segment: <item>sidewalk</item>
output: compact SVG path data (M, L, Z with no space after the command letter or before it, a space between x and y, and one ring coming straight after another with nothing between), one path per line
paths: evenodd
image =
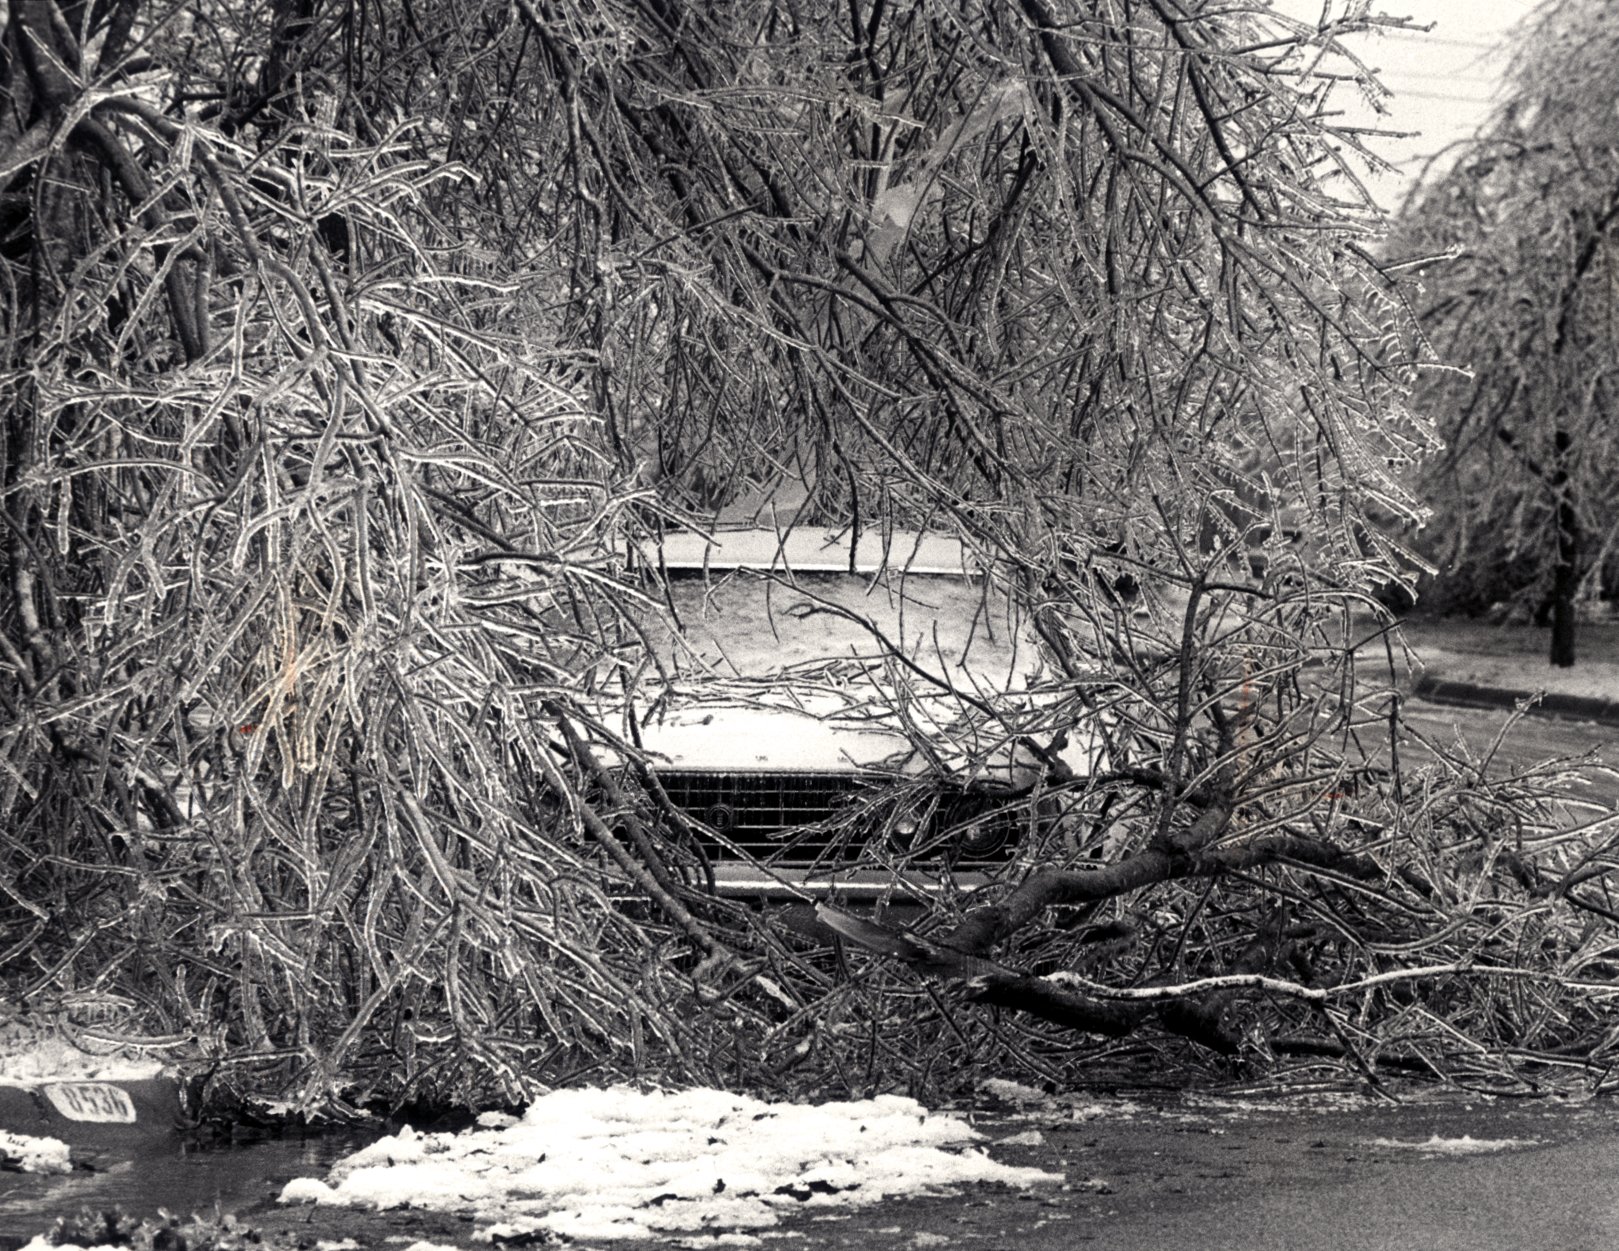
M1576 634L1576 665L1570 669L1553 668L1548 661L1549 631L1526 625L1500 625L1468 619L1437 619L1416 617L1401 623L1406 642L1418 661L1411 693L1432 702L1482 708L1513 708L1518 702L1540 696L1532 711L1541 715L1619 726L1619 623L1581 623Z

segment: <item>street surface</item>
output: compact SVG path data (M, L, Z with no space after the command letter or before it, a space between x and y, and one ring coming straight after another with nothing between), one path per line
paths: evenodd
M1518 719L1497 751L1495 771L1524 769L1549 757L1579 755L1595 747L1608 760L1619 765L1619 727L1530 714ZM1511 714L1501 710L1452 707L1413 699L1403 704L1408 725L1438 745L1451 747L1459 736L1476 756L1488 751Z
M1062 1182L1025 1189L980 1184L935 1197L882 1201L864 1209L820 1208L810 1201L770 1233L802 1247L897 1251L934 1247L1068 1251L1086 1245L1116 1251L1299 1251L1610 1251L1619 1246L1619 1122L1608 1100L1488 1099L1407 1091L1399 1101L1323 1090L1304 1096L1256 1092L1233 1095L1123 1098L1074 1094L1015 1108L986 1097L973 1116L995 1160L1061 1174ZM271 1197L289 1174L323 1172L312 1151L295 1160L284 1145L267 1144L235 1152L237 1179L218 1196L273 1245L300 1246L352 1237L362 1247L420 1239L474 1249L472 1221L432 1213L276 1206ZM34 1217L19 1223L33 1233L96 1196L87 1178L5 1178L32 1191ZM133 1170L189 1167L178 1158L168 1162L136 1161ZM21 1232L14 1216L5 1233Z

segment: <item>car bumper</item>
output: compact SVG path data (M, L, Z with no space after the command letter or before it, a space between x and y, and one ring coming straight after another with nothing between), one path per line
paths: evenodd
M969 895L995 880L990 872L971 869L935 872L837 868L779 867L737 862L724 862L713 865L713 889L721 897L771 902L798 903L843 901L864 904L925 904Z

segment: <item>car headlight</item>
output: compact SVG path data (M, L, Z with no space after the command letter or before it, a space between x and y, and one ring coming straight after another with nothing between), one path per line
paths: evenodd
M981 859L993 855L1004 847L1008 840L1009 823L1003 818L989 818L978 821L962 830L954 840L958 856L970 859Z
M889 834L889 841L894 849L901 852L909 851L913 846L916 834L920 827L920 822L915 814L907 814L898 818L891 823Z

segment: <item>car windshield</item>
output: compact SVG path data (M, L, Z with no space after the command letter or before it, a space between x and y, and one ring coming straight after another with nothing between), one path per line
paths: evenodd
M859 665L879 663L892 651L929 673L955 683L1001 691L1020 689L1039 658L1025 631L1018 628L1007 599L979 577L906 574L801 573L796 575L714 571L670 574L668 598L685 646L678 649L668 637L663 640L664 659L676 668L702 667L727 676L764 679L785 670L843 662Z
M942 534L911 531L849 533L804 527L782 532L766 529L724 529L708 534L691 531L666 533L655 546L639 548L641 559L664 574L664 598L674 620L675 636L658 623L648 633L666 668L728 677L768 679L785 671L828 666L871 666L894 654L950 683L1003 692L1022 689L1039 656L1026 623L1020 628L1010 598L982 570L958 540Z

